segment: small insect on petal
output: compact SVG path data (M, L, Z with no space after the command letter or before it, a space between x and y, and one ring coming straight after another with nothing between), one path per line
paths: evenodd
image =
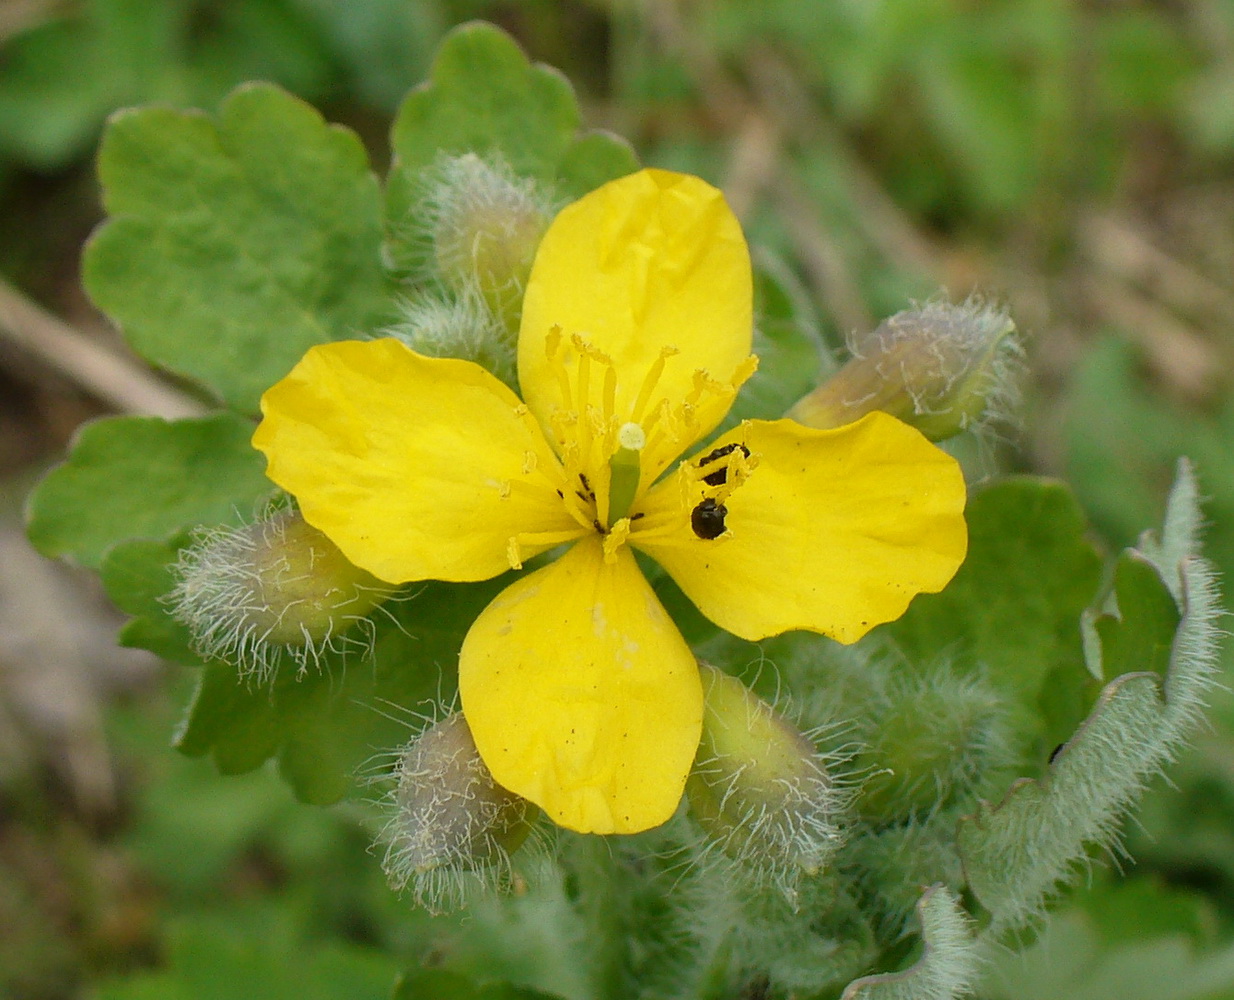
M699 460L698 465L700 469L721 459L739 448L747 459L750 455L750 451L742 444L734 442L717 448ZM709 485L714 486L724 485L728 478L728 467L726 463L722 467L704 476L703 481Z
M707 498L700 502L691 512L691 528L700 539L709 540L717 538L726 531L725 521L728 511L727 507L711 498Z

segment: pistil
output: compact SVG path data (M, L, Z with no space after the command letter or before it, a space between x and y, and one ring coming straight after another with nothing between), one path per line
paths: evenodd
M618 448L609 461L610 475L609 508L607 514L607 523L612 524L626 516L637 494L641 472L640 458L642 450L646 444L646 435L638 423L628 422L620 427L617 437Z

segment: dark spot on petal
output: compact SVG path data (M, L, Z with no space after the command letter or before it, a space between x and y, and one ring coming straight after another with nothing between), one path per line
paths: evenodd
M726 506L719 504L713 499L707 498L700 502L691 513L691 526L696 536L704 540L715 539L725 532L726 528L725 519L728 512Z

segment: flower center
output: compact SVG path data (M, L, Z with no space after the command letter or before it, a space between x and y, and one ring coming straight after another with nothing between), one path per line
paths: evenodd
M606 536L621 521L629 516L636 499L659 469L649 469L647 458L664 439L672 408L666 399L653 400L667 360L678 353L676 348L666 345L648 368L632 407L618 403L618 373L613 359L576 332L567 339L559 327L552 328L546 338L546 353L559 386L560 404L549 416L549 432L564 469L565 484L559 491L570 515L580 524Z
M603 536L605 555L612 560L630 536L632 524L645 517L638 507L641 496L678 455L716 421L716 409L727 410L736 391L757 366L753 355L738 366L728 382L718 381L702 370L695 371L680 399L666 396L663 377L668 364L679 353L676 347L664 345L642 374L641 383L623 383L631 389L638 384L637 394L624 389L615 361L578 332L566 336L559 326L552 327L544 340L550 373L557 383L559 403L548 416L545 430L561 462L559 481L555 473L553 486L571 519L581 528ZM705 485L708 495L727 496L732 487L716 489L708 480ZM512 539L511 566L517 566L519 540ZM708 471L711 476L731 465L727 459ZM714 511L709 524L717 525Z

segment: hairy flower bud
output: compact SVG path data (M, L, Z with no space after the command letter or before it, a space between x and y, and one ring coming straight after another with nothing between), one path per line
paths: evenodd
M400 317L397 323L382 332L397 339L419 353L432 357L453 357L472 361L487 369L512 388L516 385L516 340L514 334L495 317L485 302L474 292L452 295L429 292L405 300L399 304Z
M510 874L510 854L525 841L539 812L534 805L498 786L476 750L469 726L461 713L454 713L427 729L401 751L395 770L396 785L387 798L392 812L379 838L387 846L382 866L394 888L401 890L410 885L417 898L431 910L461 900L464 874L484 871L494 881Z
M424 197L425 212L437 270L446 285L458 293L474 287L495 314L508 328L517 329L521 298L539 242L551 218L550 204L533 181L517 177L503 161L486 160L472 153L441 158L431 170Z
M957 801L973 801L1012 760L1013 736L1005 702L990 685L978 677L966 676L941 666L919 673L900 673L874 698L870 731L866 736L867 746L857 759L870 772L856 803L861 814L873 820L897 820L916 815L924 815Z
M791 408L787 416L811 427L830 428L845 425L875 410L886 412L921 430L927 438L937 441L1008 418L1018 403L1023 350L1014 324L1006 312L975 297L960 304L933 302L897 314L882 322L874 331L850 344L852 358L836 373Z
M174 617L190 629L198 655L235 664L242 673L266 680L286 655L302 670L325 653L356 645L367 649L371 627L366 616L391 595L389 587L351 563L327 537L310 525L293 509L270 509L254 523L239 527L218 527L198 532L192 545L182 550L174 572L178 582L166 598Z
M818 872L841 842L837 820L850 796L844 785L826 770L827 759L790 723L736 679L709 665L701 664L705 701L703 729L699 752L686 789L692 813L716 844L732 857L789 888L799 872Z
M451 357L474 361L514 387L516 344L525 287L539 243L552 216L552 203L534 181L516 176L504 161L469 154L441 156L421 173L408 227L394 234L389 251L393 268L405 270L412 286L400 307L400 319L381 333L397 338L418 352L433 357Z

